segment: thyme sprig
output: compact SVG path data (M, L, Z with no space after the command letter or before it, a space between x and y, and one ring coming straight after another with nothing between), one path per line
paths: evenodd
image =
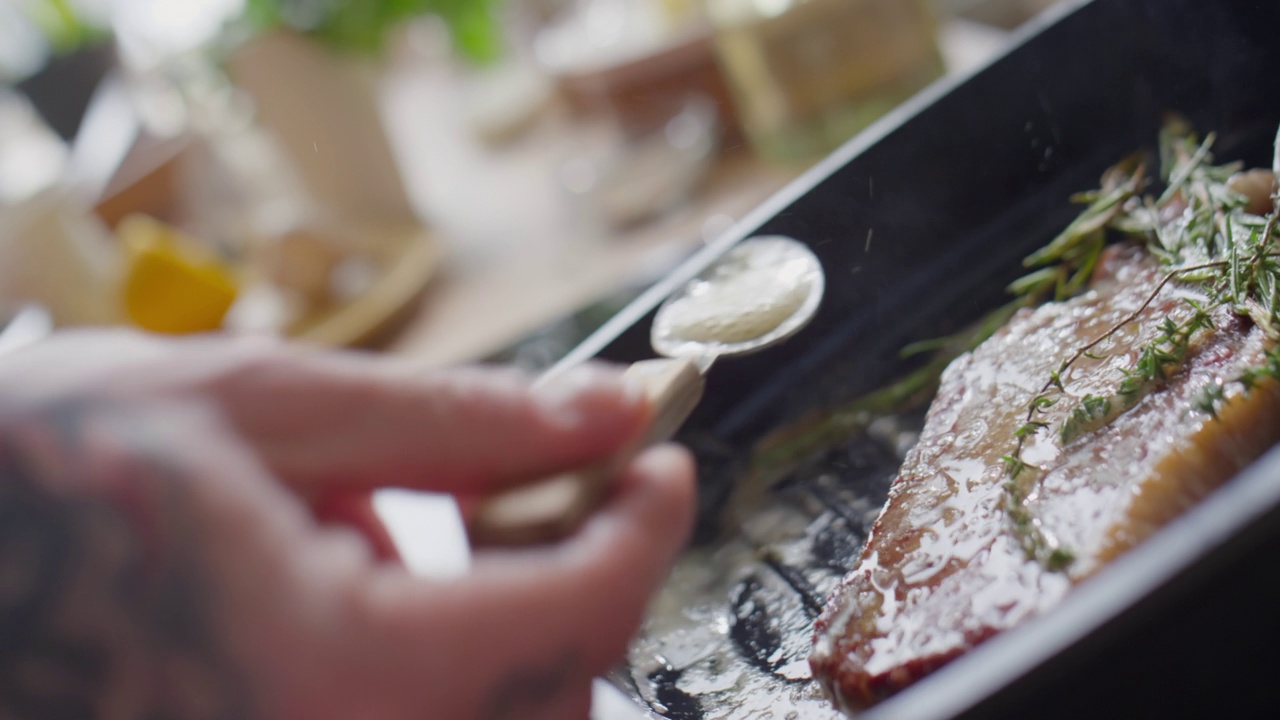
M1122 370L1123 377L1110 394L1087 394L1074 401L1058 428L1058 441L1063 445L1106 425L1168 379L1185 360L1195 337L1214 328L1213 314L1224 307L1254 320L1274 342L1280 337L1280 264L1274 238L1280 210L1280 197L1272 196L1272 211L1264 220L1244 212L1248 199L1230 187L1230 179L1240 168L1239 164L1211 166L1214 134L1199 142L1182 122L1169 123L1161 137L1162 173L1166 187L1157 199L1137 197L1142 167L1139 163L1125 184L1114 181L1135 164L1129 160L1104 175L1103 189L1089 196L1093 203L1067 231L1091 233L1090 237L1059 238L1027 258L1027 265L1068 258L1063 248L1080 247L1110 229L1145 243L1152 254L1170 269L1138 308L1077 349L1052 372L1026 406L1023 422L1014 432L1011 452L1002 458L1006 476L1006 512L1025 553L1051 570L1065 570L1072 562L1073 552L1059 545L1030 509L1040 473L1022 457L1028 441L1051 427L1043 415L1069 395L1062 378L1083 358L1102 360L1092 351L1126 326L1139 320L1165 288L1174 281L1193 286L1208 298L1203 304L1188 299L1192 314L1180 323L1168 315L1161 321L1154 338L1142 346L1134 366ZM1262 366L1251 368L1226 383L1210 386L1195 406L1214 415L1226 395L1225 387L1235 382L1247 391L1266 378L1280 378L1280 356L1273 351ZM1016 288L1033 285L1031 278L1049 276L1043 269L1014 284ZM1280 179L1280 132L1273 172ZM1121 189L1130 191L1118 209L1112 200L1126 195ZM1108 175L1113 189L1107 192Z
M1029 506L1040 471L1023 459L1023 451L1029 440L1050 427L1050 423L1038 418L1066 397L1066 388L1062 378L1083 357L1096 360L1101 359L1090 351L1129 324L1135 322L1169 283L1181 273L1202 270L1201 265L1169 272L1138 308L1062 362L1028 404L1023 423L1014 433L1015 450L1001 459L1005 467L1005 510L1020 545L1027 556L1052 571L1066 570L1075 559L1075 553L1060 544L1042 524ZM1156 338L1143 347L1132 370L1124 370L1124 378L1111 396L1084 395L1066 415L1059 429L1059 439L1064 446L1077 437L1102 427L1137 403L1149 390L1169 377L1171 367L1184 361L1193 335L1213 326L1211 310L1194 304L1194 314L1181 325L1166 317Z
M1120 414L1134 405L1146 394L1165 382L1187 357L1194 337L1201 332L1215 327L1212 313L1222 305L1204 307L1192 300L1186 300L1193 310L1192 316L1179 324L1170 316L1166 316L1160 326L1156 337L1142 346L1133 367L1120 370L1123 376L1112 394L1099 396L1086 394L1069 413L1059 429L1059 440L1064 446L1078 437L1103 427Z
M1214 267L1226 267L1226 261L1215 261L1168 272L1138 307L1088 343L1078 348L1053 371L1026 407L1023 424L1015 432L1015 447L1005 464L1011 478L1016 479L1020 473L1029 467L1021 458L1026 442L1047 427L1047 423L1037 421L1037 416L1057 404L1060 397L1066 395L1066 389L1062 379L1077 362L1086 357L1097 358L1091 354L1092 350L1141 316L1167 285L1180 275L1200 271ZM1207 310L1197 308L1195 327L1171 327L1142 351L1135 369L1127 372L1118 392L1127 398L1135 395L1139 388L1130 382L1146 382L1164 379L1164 367L1178 359L1174 353L1185 348L1192 334L1203 327L1202 323L1209 322ZM1092 417L1095 413L1095 406L1084 411ZM1106 414L1111 415L1109 407Z
M1193 403L1194 408L1214 419L1218 419L1218 412L1226 400L1227 388L1233 385L1239 386L1243 393L1250 393L1266 380L1275 381L1280 380L1280 348L1273 348L1266 353L1263 363L1245 370L1235 377L1219 383L1212 383L1204 389Z
M1161 132L1159 158L1161 190L1157 197L1142 194L1154 183L1140 154L1127 158L1103 174L1099 189L1074 195L1071 200L1086 206L1075 220L1044 247L1023 260L1029 272L1007 286L1014 300L957 335L910 345L902 354L933 353L924 365L893 384L769 438L757 448L753 469L775 475L864 429L874 417L920 405L934 395L941 373L953 359L987 339L1019 308L1068 299L1086 291L1107 244L1120 241L1143 245L1167 270L1139 307L1076 350L1052 371L1026 405L1025 412L1010 441L1010 452L1002 457L1006 514L1017 542L1029 557L1051 571L1066 571L1076 559L1073 550L1062 545L1034 512L1042 470L1023 459L1023 450L1034 437L1052 430L1051 417L1061 417L1055 440L1065 445L1108 424L1174 375L1200 337L1214 328L1214 318L1226 310L1251 319L1273 343L1280 342L1280 197L1272 196L1271 211L1260 218L1245 211L1248 199L1230 185L1241 164L1213 165L1214 134L1199 140L1185 123L1174 119ZM1173 282L1187 287L1201 300L1187 300L1192 310L1180 320L1169 314L1160 319L1154 337L1141 346L1136 360L1109 391L1072 396L1064 379L1083 360L1104 361L1097 348L1130 324L1140 322L1161 293ZM1267 381L1280 381L1280 347L1273 347L1259 364L1202 391L1193 407L1215 418L1232 386L1248 392ZM1280 130L1271 174L1280 179Z

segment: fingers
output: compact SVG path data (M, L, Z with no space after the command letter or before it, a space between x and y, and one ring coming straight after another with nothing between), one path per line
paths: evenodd
M490 718L585 718L591 680L618 661L641 618L647 599L661 583L687 535L692 516L693 467L686 451L668 447L645 453L620 476L613 499L573 538L561 546L486 557L471 576L449 584L427 583L389 566L372 564L368 545L349 532L317 531L290 496L273 483L254 457L239 450L234 437L210 426L189 427L175 422L163 425L158 447L174 449L201 515L199 536L210 539L203 553L219 614L227 618L228 648L266 706L284 717L477 717L477 709L486 709Z
M602 459L640 432L650 411L641 391L624 383L618 370L589 365L568 373L559 381L535 390L523 375L492 369L466 369L424 374L402 362L351 354L290 352L275 348L254 361L233 366L214 380L212 395L270 468L304 493L336 488L370 488L390 485L457 493L483 493Z
M314 351L263 340L196 337L175 340L124 332L70 332L0 363L0 377L10 397L39 397L81 393L131 399L193 397L214 402L275 473L304 492L395 485L452 492L482 493L602 459L639 432L650 414L641 390L627 386L617 370L589 366L567 373L559 382L534 390L528 377L495 369L468 369L426 373L404 361L349 352Z
M606 667L623 651L652 593L666 577L673 559L686 542L692 519L694 469L686 451L670 446L644 453L620 479L616 497L564 545L545 551L517 551L477 556L469 590L486 603L503 594L520 593L529 607L539 607L545 618L565 621L564 631L582 641L577 644L593 650L594 665Z
M472 575L460 582L444 585L424 583L401 573L381 573L361 590L360 624L366 626L364 647L354 654L365 667L380 667L376 675L388 684L381 692L402 692L422 682L423 668L433 667L441 678L459 675L456 668L469 668L469 677L458 680L455 691L462 704L510 691L511 680L529 672L543 672L541 687L560 682L566 687L609 670L622 656L654 591L660 586L688 535L693 517L694 473L691 459L685 450L667 447L649 451L636 460L620 479L615 498L576 535L562 546L506 553L479 559ZM439 648L450 648L442 665ZM536 708L527 708L522 717L535 715Z

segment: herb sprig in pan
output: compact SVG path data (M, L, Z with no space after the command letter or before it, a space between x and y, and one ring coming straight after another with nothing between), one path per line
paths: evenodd
M1213 134L1200 143L1184 124L1175 120L1162 133L1161 151L1165 189L1158 199L1129 197L1117 205L1105 188L1088 196L1092 205L1058 239L1026 261L1030 265L1065 257L1068 249L1095 246L1099 241L1080 232L1101 233L1110 228L1145 246L1169 270L1137 309L1078 349L1053 372L1027 404L1024 421L1011 440L1012 451L1003 458L1006 475L1006 513L1025 552L1051 570L1065 570L1075 558L1071 550L1064 547L1037 521L1029 505L1042 470L1024 461L1022 452L1030 439L1051 428L1042 418L1046 410L1069 397L1062 379L1070 369L1084 361L1106 359L1091 352L1123 328L1138 321L1164 288L1174 282L1195 287L1208 298L1202 304L1188 299L1192 314L1180 322L1165 316L1154 338L1140 348L1138 358L1109 395L1088 394L1076 400L1058 429L1058 441L1064 445L1078 437L1105 426L1167 380L1184 361L1195 339L1214 328L1213 314L1224 308L1253 320L1266 331L1273 345L1280 337L1280 248L1274 240L1280 200L1273 195L1265 217L1248 213L1251 198L1232 186L1240 165L1211 166ZM1273 348L1259 366L1247 369L1240 377L1209 387L1194 406L1213 416L1226 397L1225 386L1237 383L1246 393L1264 378L1280 378L1280 354ZM1142 169L1140 165L1130 186L1140 185ZM1280 178L1280 153L1271 174Z
M1227 308L1261 326L1273 344L1280 341L1280 246L1277 242L1278 200L1272 195L1280 175L1280 134L1272 170L1240 176L1240 164L1212 165L1213 134L1199 140L1185 123L1174 119L1162 131L1160 146L1162 192L1156 198L1142 194L1153 181L1139 155L1128 157L1105 173L1099 189L1072 197L1087 207L1063 232L1023 262L1032 271L1008 286L1015 299L955 336L908 346L903 355L932 351L930 362L901 380L819 418L766 440L753 459L753 470L774 477L817 452L843 442L879 415L907 411L929 401L936 391L941 373L952 360L989 338L1018 308L1065 300L1084 292L1109 241L1142 244L1168 270L1138 309L1073 352L1048 378L1026 405L1024 419L1010 440L1010 452L1002 458L1005 475L1005 510L1013 533L1028 556L1054 572L1067 569L1075 559L1072 550L1061 545L1035 516L1033 499L1042 471L1022 458L1025 445L1040 433L1054 431L1063 446L1106 425L1160 386L1182 365L1194 344L1214 327L1214 315ZM1100 345L1130 324L1138 322L1160 293L1173 282L1196 289L1204 299L1190 302L1185 318L1162 317L1154 337L1138 349L1138 359L1108 393L1072 398L1062 380L1075 366L1108 359L1096 352ZM1214 417L1233 386L1247 392L1266 379L1280 379L1280 350L1273 348L1258 365L1205 390L1193 407ZM1047 411L1061 403L1072 403L1055 429L1047 420Z

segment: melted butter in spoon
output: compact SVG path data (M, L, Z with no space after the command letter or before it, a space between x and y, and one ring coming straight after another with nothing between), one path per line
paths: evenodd
M794 241L782 238L762 238L745 242L732 250L706 274L690 283L682 292L668 301L659 317L662 338L668 345L691 344L726 351L764 341L780 331L786 334L788 325L804 321L816 307L816 296L821 294L822 270L808 250Z
M772 268L748 267L723 278L699 282L690 294L673 303L673 313L669 332L675 339L711 343L738 343L752 340L772 332L795 313L803 303L808 294L807 286L778 276Z

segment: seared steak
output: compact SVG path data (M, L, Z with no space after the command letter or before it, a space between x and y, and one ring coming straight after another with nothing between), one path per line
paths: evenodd
M1212 313L1215 327L1198 333L1164 382L1154 385L1117 417L1063 441L1058 430L1084 396L1112 397L1166 317L1181 323L1195 312L1196 289L1170 282L1141 316L1108 339L1064 374L1061 400L1038 416L1050 426L1028 440L1021 457L1034 467L1026 509L1049 537L1075 556L1063 570L1028 557L1008 510L1007 472L1001 458L1009 453L1030 401L1062 361L1144 304L1165 273L1146 252L1130 248L1107 255L1095 275L1092 290L1074 299L1024 311L974 351L955 360L945 373L918 445L910 451L855 569L847 576L818 621L811 666L826 690L845 709L864 707L895 692L999 632L1053 608L1071 588L1223 483L1280 437L1280 392L1269 382L1246 394L1230 389L1215 418L1194 409L1205 388L1260 364L1270 345L1260 329L1226 309Z

